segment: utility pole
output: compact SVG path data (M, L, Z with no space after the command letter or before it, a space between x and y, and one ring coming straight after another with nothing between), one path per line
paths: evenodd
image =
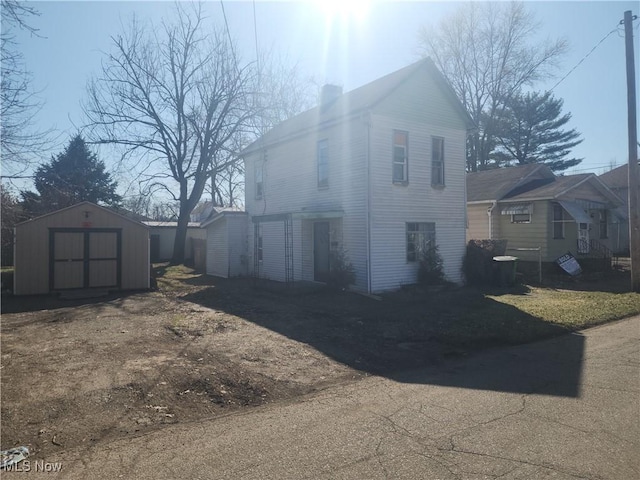
M635 69L634 60L633 27L632 22L638 17L632 15L632 11L625 11L623 21L625 28L625 41L628 107L628 138L629 160L628 166L629 208L630 249L631 271L631 290L640 293L640 220L638 211L639 205L639 197L638 193L639 185L637 143L636 93L635 86Z

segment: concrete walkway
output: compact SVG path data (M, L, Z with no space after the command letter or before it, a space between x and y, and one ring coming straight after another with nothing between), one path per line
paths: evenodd
M640 316L532 345L488 351L392 379L372 377L350 385L335 387L295 403L274 405L204 422L170 427L142 437L98 445L92 451L68 451L45 462L62 462L62 472L43 474L41 478L90 479L308 479L496 479L640 479ZM5 478L17 478L25 474L7 473Z

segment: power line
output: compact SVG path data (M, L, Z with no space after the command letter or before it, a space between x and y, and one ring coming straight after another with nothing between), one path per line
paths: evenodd
M579 66L606 40L609 36L618 31L618 26L608 33L588 52L574 67L570 69L568 73L557 82L549 91L551 92L561 83Z
M253 0L253 9L254 31L255 48L256 54L256 63L258 68L258 72L260 72L260 66L258 44L257 28L256 11L256 7L255 0Z

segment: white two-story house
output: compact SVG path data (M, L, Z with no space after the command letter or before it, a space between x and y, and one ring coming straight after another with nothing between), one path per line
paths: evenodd
M446 277L453 282L461 282L461 264L465 249L466 206L465 181L465 140L473 122L449 85L430 59L425 59L345 94L337 86L324 86L318 106L278 125L243 151L246 172L245 203L249 225L248 271L259 277L280 281L323 281L331 267L332 254L344 252L356 271L354 290L372 293L393 289L416 282L419 253L426 245L436 243L443 261Z

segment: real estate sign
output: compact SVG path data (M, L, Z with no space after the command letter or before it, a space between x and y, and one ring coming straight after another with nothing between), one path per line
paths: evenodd
M582 270L579 264L576 259L571 253L568 252L557 259L556 258L556 263L565 271L571 275L576 276L580 274Z

